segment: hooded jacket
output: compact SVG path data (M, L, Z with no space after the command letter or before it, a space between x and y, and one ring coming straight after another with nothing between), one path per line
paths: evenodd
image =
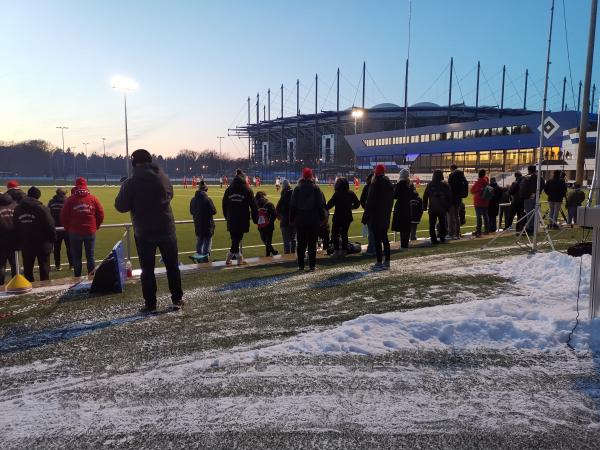
M169 179L155 163L141 163L134 166L132 176L124 181L115 200L115 208L120 212L130 212L132 217L135 237L154 239L175 234L174 218L170 204L173 197L173 188Z
M214 235L215 225L213 217L216 213L216 209L212 200L208 195L206 191L201 190L197 190L194 196L190 202L190 213L193 217L196 236L201 237L206 237Z
M522 177L520 182L519 193L520 198L524 200L530 199L536 195L537 185L537 173L530 173L527 175ZM545 186L545 182L543 178L540 181L540 189L543 190Z
M60 194L55 194L49 202L47 206L50 210L52 216L56 227L62 227L61 212L64 206L66 199L66 195Z
M569 191L566 200L566 207L578 207L582 205L586 198L586 194L581 188L577 187Z
M274 230L274 226L277 216L276 212L275 207L272 202L270 202L266 197L262 197L255 201L258 209L263 208L265 209L269 220L269 225L261 229L268 230Z
M450 207L452 194L449 185L443 181L441 172L435 172L431 182L427 184L423 197L423 211L429 210L430 213L439 214L446 214Z
M26 196L26 194L18 187L14 188L11 188L6 191L6 195L7 194L12 197L12 198L17 204L21 202Z
M468 183L464 174L463 171L456 169L449 174L448 179L448 184L450 187L452 195L452 205L457 205L461 203L461 199L467 197L469 192Z
M290 223L299 228L314 228L316 231L326 216L325 211L326 211L324 197L319 187L310 179L301 179L293 191L290 203Z
M13 217L15 229L17 233L18 247L23 250L41 251L48 254L52 251L56 237L56 232L54 223L49 208L44 205L38 200L31 197L25 197L15 208Z
M290 226L289 216L290 210L290 205L293 191L290 186L286 189L283 189L276 207L276 212L278 217L280 221L280 226L285 227Z
M250 219L256 224L258 220L258 213L256 204L253 193L242 177L236 175L226 190L222 200L222 207L224 216L227 221L227 228L230 233L241 234L249 232Z
M90 193L87 187L87 183L82 179L78 179L73 193L65 202L60 214L60 222L67 232L77 234L83 236L89 236L95 234L100 227L104 219L104 211L102 206L98 199Z
M521 201L523 200L520 196L520 181L521 183L523 176L518 176L520 177L515 177L515 180L511 185L508 190L508 195L510 196L510 200L513 205L518 205L523 202Z
M17 204L10 195L3 193L0 196L0 248L7 250L13 250L17 248L17 236L14 224L13 215ZM0 267L0 271L4 269Z
M388 177L384 175L377 175L373 177L369 190L366 203L365 214L367 222L373 229L380 230L389 228L393 202L394 189L392 184Z
M335 207L335 212L333 218L333 224L350 224L353 220L352 210L357 208L360 206L360 202L355 193L349 189L349 184L347 180L343 178L339 178L335 185L335 191L333 195L326 205L327 210L330 210Z
M499 211L499 207L503 194L503 189L494 181L489 184L494 190L494 195L489 201L488 208L488 212L489 216L494 217L498 215Z
M400 180L396 185L394 191L394 198L396 201L393 211L392 230L399 232L405 232L410 231L412 217L411 216L411 208L410 203L413 197L413 189L411 189L410 180Z
M566 182L559 176L552 175L554 176L549 180L547 182L544 188L544 192L547 194L549 202L562 202L565 197L567 193L567 187Z
M489 180L487 176L478 178L471 188L471 192L473 195L473 205L477 208L489 208L489 200L484 199L482 196L483 189L489 184Z

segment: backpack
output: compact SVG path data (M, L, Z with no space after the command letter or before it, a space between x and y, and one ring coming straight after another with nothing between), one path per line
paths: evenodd
M495 196L495 190L491 185L487 185L482 189L481 194L481 198L484 200L492 200Z
M411 219L412 223L419 223L423 213L423 206L421 198L418 195L411 199L409 203Z
M258 209L258 219L257 224L259 229L262 229L267 227L270 225L270 221L268 212L266 208L262 207Z

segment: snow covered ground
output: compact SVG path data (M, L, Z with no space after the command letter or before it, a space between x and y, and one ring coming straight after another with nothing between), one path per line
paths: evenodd
M251 279L191 292L189 296L203 301L193 308L209 308L206 298L216 298L225 304L237 304L220 326L214 330L193 315L167 315L149 320L128 319L96 328L84 336L60 329L69 339L46 342L40 347L0 354L7 361L0 370L0 441L4 447L135 447L158 448L191 446L261 448L390 448L399 446L504 448L559 447L596 448L600 433L600 382L595 352L599 345L600 323L587 321L590 258L574 259L560 253L510 256L498 251L492 260L453 254L442 258L414 258L413 264L395 260L389 273L370 273L363 267L329 269L297 276L278 275L267 279ZM194 339L210 342L212 338L248 333L250 323L263 328L282 327L264 312L240 309L260 292L264 303L274 297L296 315L344 315L351 308L348 297L369 306L394 292L400 305L380 314L364 314L333 325L300 325L290 337L272 338L231 346L207 345L201 350L174 353L175 348ZM435 273L423 290L408 281L413 272ZM565 345L576 318L578 290L581 323L572 337L573 351ZM322 302L322 309L300 309L300 294L308 295L307 302ZM474 290L447 281L464 279L485 281ZM149 351L153 356L133 365L128 361ZM429 307L431 297L453 299ZM131 339L122 350L117 335ZM3 339L21 343L18 333ZM421 307L413 296L429 298ZM32 360L31 354L46 355L43 360ZM257 323L249 321L252 314L261 315ZM283 323L293 329L292 316ZM506 280L497 286L487 280ZM189 326L200 331L191 336ZM53 353L41 353L50 346Z

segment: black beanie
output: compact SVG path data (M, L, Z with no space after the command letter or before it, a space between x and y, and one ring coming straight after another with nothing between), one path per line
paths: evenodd
M144 149L137 149L132 153L131 157L132 161L132 165L135 167L137 164L150 163L152 162L152 157L150 153L146 150Z
M27 195L27 196L35 199L39 199L41 196L41 192L37 187L33 186L28 190Z

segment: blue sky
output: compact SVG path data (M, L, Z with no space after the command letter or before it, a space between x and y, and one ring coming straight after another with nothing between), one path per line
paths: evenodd
M407 52L408 0L382 1L335 0L273 1L157 1L153 0L61 1L0 0L0 141L42 138L60 146L59 124L71 127L65 134L66 145L83 150L82 142L90 142L89 151L100 151L105 136L109 153L124 153L123 107L121 94L111 89L110 78L117 74L133 77L141 87L128 97L131 148L145 147L156 153L172 154L183 148L198 150L218 147L217 135L226 135L228 127L246 122L246 98L251 95L253 106L258 91L265 101L267 88L272 88L272 116L280 114L279 86L283 83L286 115L295 112L295 80L301 78L301 111L314 112L314 75L319 74L319 109L335 109L335 70L340 66L342 107L361 102L356 92L364 59L367 63L367 107L384 101L403 103L404 64ZM541 108L550 0L504 0L500 2L465 0L413 0L409 103L421 101L447 102L449 57L454 56L456 70L453 100L474 103L475 67L478 59L482 63L481 103L492 104L499 102L502 64L507 64L506 106L521 106L525 68L531 72L528 107ZM590 0L565 0L567 28L575 94L584 69ZM569 77L562 0L556 0L549 108L559 109L563 75ZM223 139L223 152L243 156L247 144L235 138ZM569 87L566 104L573 104Z

